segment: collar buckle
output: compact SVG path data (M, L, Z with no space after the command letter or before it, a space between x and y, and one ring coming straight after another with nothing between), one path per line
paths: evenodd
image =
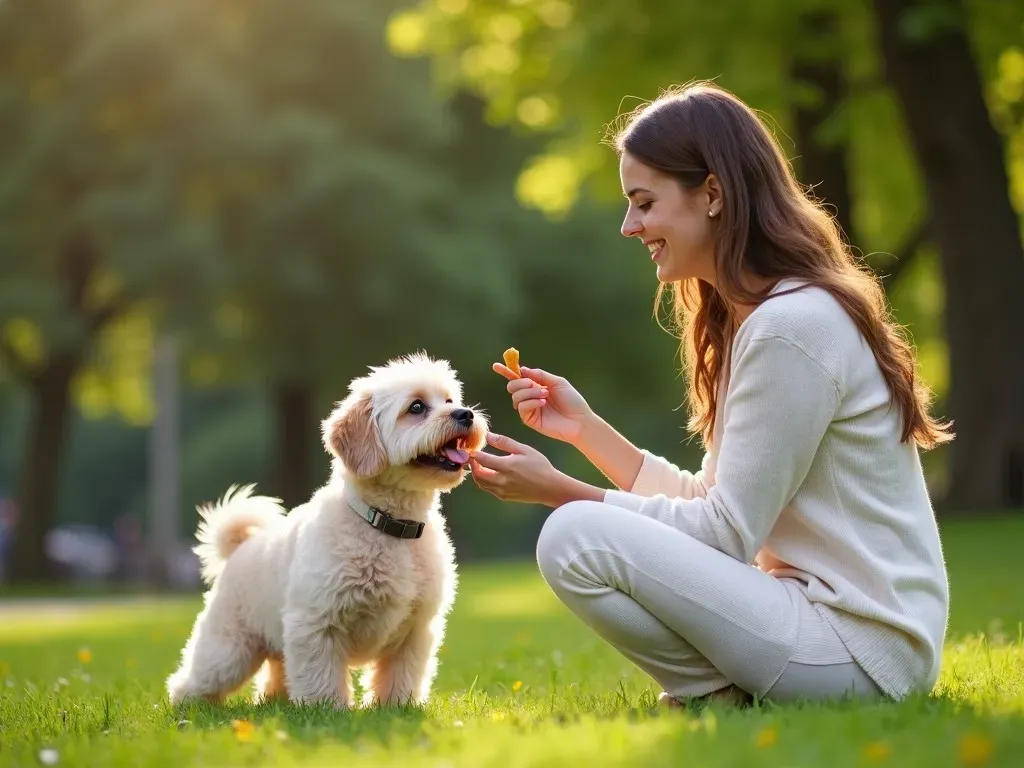
M366 512L362 512L354 505L349 505L374 528L389 536L401 539L417 539L421 537L425 526L423 522L399 519L378 508L368 506L364 504Z

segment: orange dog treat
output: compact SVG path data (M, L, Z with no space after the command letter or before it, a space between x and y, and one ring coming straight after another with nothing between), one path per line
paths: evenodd
M519 362L519 352L516 348L511 347L503 352L503 358L505 365L515 373L517 377L521 377L521 374Z

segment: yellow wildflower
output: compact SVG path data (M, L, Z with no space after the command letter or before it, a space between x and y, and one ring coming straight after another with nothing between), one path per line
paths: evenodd
M756 746L759 748L764 748L769 747L775 744L777 740L777 733L774 727L767 727L758 732L756 739Z
M971 733L965 735L960 741L958 748L959 759L965 766L981 766L987 763L992 754L993 746L991 739L983 734Z
M80 648L77 652L77 657L79 661L83 664L87 664L92 661L93 655L90 649L86 648Z
M231 722L232 727L238 740L245 742L251 740L255 729L253 724L249 721L236 719Z
M886 759L890 756L892 751L890 746L885 741L876 741L866 744L863 750L863 755L866 760L870 762L880 762Z
M518 680L513 683L512 688L512 692L517 692L522 688L523 684L521 680Z

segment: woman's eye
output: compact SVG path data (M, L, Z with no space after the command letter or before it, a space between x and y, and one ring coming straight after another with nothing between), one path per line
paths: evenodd
M415 400L409 407L408 412L412 414L422 414L426 409L426 404L419 400Z
M645 212L649 210L653 203L653 201L649 202L646 202L639 205L638 206L639 209Z

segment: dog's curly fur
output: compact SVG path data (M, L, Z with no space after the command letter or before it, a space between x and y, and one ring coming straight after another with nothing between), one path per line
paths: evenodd
M166 683L173 704L191 696L218 702L256 676L256 699L286 697L299 704L326 701L341 709L353 705L351 669L363 668L364 704L424 704L429 696L457 577L453 550L440 509L440 496L465 480L465 465L454 470L419 459L435 455L454 437L471 453L484 447L487 425L484 413L462 407L462 385L449 364L420 353L391 361L350 383L349 394L322 424L325 447L333 455L331 480L288 515L277 499L254 495L253 486L232 487L217 504L201 508L196 550L209 588L178 667ZM425 522L421 539L398 539L374 529L349 504L357 498L400 519Z

